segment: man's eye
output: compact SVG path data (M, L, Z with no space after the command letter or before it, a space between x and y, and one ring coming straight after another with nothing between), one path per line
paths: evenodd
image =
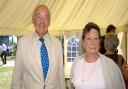
M36 18L42 18L40 16L36 16Z

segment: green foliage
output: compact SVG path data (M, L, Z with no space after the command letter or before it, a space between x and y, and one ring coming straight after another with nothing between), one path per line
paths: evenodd
M17 43L13 43L13 49L14 55L16 53L17 47Z

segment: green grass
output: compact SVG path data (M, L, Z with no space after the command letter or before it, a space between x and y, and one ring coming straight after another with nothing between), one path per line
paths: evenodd
M0 66L0 89L10 89L11 79L12 81L12 75L13 67Z
M15 56L7 56L7 59L8 61L15 60Z

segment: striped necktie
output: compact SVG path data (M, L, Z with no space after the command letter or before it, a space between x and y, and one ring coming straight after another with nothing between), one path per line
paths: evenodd
M43 72L44 80L46 80L46 78L49 66L49 61L48 54L44 41L44 39L42 38L38 40L42 41L40 42L42 43L40 51L41 57L42 70Z

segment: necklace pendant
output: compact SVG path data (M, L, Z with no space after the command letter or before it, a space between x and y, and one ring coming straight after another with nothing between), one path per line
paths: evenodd
M82 80L82 84L84 82L83 78Z
M86 80L82 79L82 83L86 82L84 81Z

